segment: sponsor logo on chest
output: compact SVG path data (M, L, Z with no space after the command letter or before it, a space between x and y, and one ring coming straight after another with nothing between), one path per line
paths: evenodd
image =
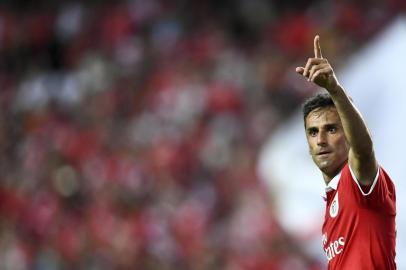
M322 242L323 240L324 251L328 260L329 261L336 257L338 255L342 253L344 249L345 243L345 238L341 236L336 240L330 241L327 245L328 238L326 232L325 234L324 232Z

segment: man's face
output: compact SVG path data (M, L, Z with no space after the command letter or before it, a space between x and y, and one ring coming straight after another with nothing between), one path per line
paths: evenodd
M311 111L306 118L305 122L306 134L310 153L314 162L323 173L325 175L331 178L335 176L341 169L343 165L348 158L349 147L347 143L339 116L335 107L328 107L326 108L321 108Z

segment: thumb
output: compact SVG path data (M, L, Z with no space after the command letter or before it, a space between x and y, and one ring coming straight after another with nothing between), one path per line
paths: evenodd
M304 68L302 67L296 67L296 72L302 75L303 75L304 71Z

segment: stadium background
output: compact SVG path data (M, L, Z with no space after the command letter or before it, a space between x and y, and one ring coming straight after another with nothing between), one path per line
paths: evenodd
M264 144L298 108L299 104L316 90L294 73L294 68L311 56L313 34L321 34L323 51L338 69L406 9L405 1L267 1L263 0L213 1L27 1L0 2L0 270L48 269L218 269L235 270L324 269L324 258L313 254L282 225L278 215L277 190L269 187L257 174L258 156Z

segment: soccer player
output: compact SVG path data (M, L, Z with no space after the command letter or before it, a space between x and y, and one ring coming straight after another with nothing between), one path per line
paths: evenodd
M314 40L314 57L309 58L305 66L296 68L296 72L300 74L308 80L325 89L328 93L319 94L307 100L303 106L304 123L309 150L312 159L322 173L326 186L326 209L322 232L323 247L328 261L328 269L353 270L389 270L396 269L395 252L396 230L395 226L396 208L395 187L387 173L377 162L375 158L373 144L370 133L360 113L338 81L330 64L322 55L318 35Z

